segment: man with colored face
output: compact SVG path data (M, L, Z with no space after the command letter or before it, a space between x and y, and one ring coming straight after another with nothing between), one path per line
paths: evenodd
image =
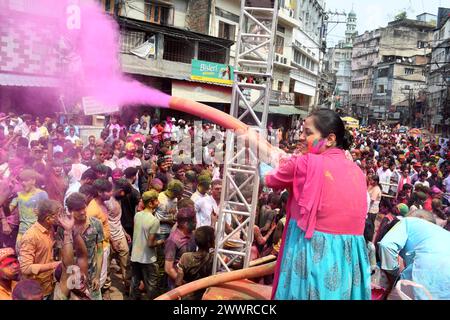
M141 167L141 160L135 156L136 152L136 147L134 143L130 142L128 142L125 146L125 156L121 158L117 161L117 168L118 168L124 171L128 168L131 167L138 169ZM137 189L138 187L137 182L134 184ZM137 174L136 177L137 179Z
M140 293L139 286L142 280L148 298L153 299L158 293L158 275L157 248L164 244L164 240L157 238L157 233L160 225L158 220L155 216L155 211L159 204L158 199L158 193L155 191L147 191L142 195L142 199L144 207L142 211L137 212L134 219L133 243L131 255L132 271L132 283L130 293L130 298L134 300L140 300Z
M104 237L103 244L103 260L101 268L100 285L100 289L106 281L107 275L107 262L110 252L110 239L111 235L108 217L108 211L105 202L109 200L113 193L113 186L108 180L104 179L98 179L94 181L93 186L96 192L96 196L88 205L86 209L87 215L89 217L94 217L100 220L102 224L103 228ZM97 282L94 289L97 290L99 289Z
M165 244L165 260L164 269L168 276L168 284L170 289L174 288L178 273L176 267L182 255L187 252L195 252L196 249L195 240L193 236L193 232L196 228L196 217L195 210L190 207L186 207L179 210L177 214L177 228L171 232L171 233Z
M93 300L101 300L102 296L99 288L101 269L103 258L103 246L102 244L104 237L102 224L100 220L94 217L88 217L86 212L87 200L83 194L75 192L68 197L65 203L67 209L74 219L74 230L80 234L86 246L87 252L88 283L89 291ZM63 232L62 228L59 228L57 246L62 249Z
M60 262L54 262L53 246L55 242L54 237L54 228L57 223L57 215L61 213L62 208L61 204L53 200L43 200L38 204L37 217L37 222L33 224L23 236L20 245L19 256L20 268L24 278L37 280L40 284L47 299L53 291L53 273Z
M36 187L36 182L38 175L34 170L25 169L19 175L19 180L22 185L22 191L18 192L17 197L13 199L9 207L11 213L16 208L18 208L20 224L17 239L17 243L19 243L23 235L37 220L35 210L41 200L48 199L48 193Z
M111 234L111 252L108 263L108 276L105 284L103 287L104 292L103 297L105 299L110 297L110 289L111 285L110 268L111 260L114 256L119 265L122 277L122 282L124 285L126 293L130 288L128 279L129 279L127 270L129 270L128 259L129 261L129 243L131 243L131 239L130 235L126 233L121 223L122 210L121 207L121 201L132 191L132 187L126 179L120 179L114 183L113 196L107 201L104 202L108 210L108 218Z
M2 248L0 251L0 300L12 300L12 292L16 284L19 279L20 271L20 266L13 248Z
M66 176L64 172L64 165L62 160L54 159L47 167L47 173L45 179L45 190L48 194L49 198L63 203L65 193L69 185Z

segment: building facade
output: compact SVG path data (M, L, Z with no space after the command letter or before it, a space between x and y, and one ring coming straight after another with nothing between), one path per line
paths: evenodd
M404 20L390 22L387 27L368 32L356 37L353 48L352 75L352 106L354 114L365 124L381 121L401 122L409 125L414 120L421 120L425 104L424 94L426 87L426 77L427 55L432 51L422 45L431 40L433 25L417 20L404 19Z
M357 35L356 25L357 21L356 15L352 10L347 17L345 40L340 41L334 48L328 48L329 72L335 75L336 80L336 84L333 91L334 95L334 100L331 108L338 110L343 113L347 114L351 114L351 100L352 70L352 53L354 40Z
M425 125L430 131L448 138L450 134L450 56L450 14L445 15L441 14L441 18L438 22L437 27L434 31L433 36L431 58L428 77L428 107L425 116ZM450 13L450 10L445 8L440 8L440 12L446 10Z
M294 31L292 45L292 50L291 65L296 68L290 71L290 92L294 95L295 105L299 107L307 113L316 105L319 103L319 85L324 53L322 49L324 32L324 26L323 22L324 14L324 1L311 0L313 1L296 1L297 5L294 15L298 23Z
M214 106L226 111L231 103L231 84L204 83L192 80L191 60L198 60L225 65L234 66L240 14L240 0L204 0L140 1L126 2L121 6L113 5L114 1L100 0L106 11L112 14L116 13L121 29L121 58L123 70L148 84L169 94L187 96L194 100ZM273 84L270 101L272 114L282 110L282 114L286 115L290 109L293 114L305 116L317 101L319 71L322 57L320 52L322 33L323 1L306 1L302 2L285 0L280 2L275 48ZM152 49L154 53L146 56L145 60L133 53L135 48L143 45L147 41L151 41Z

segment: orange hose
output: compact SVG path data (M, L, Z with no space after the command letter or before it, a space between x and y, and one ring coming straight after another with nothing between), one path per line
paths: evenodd
M170 110L172 109L191 114L211 121L227 129L235 130L237 135L247 135L250 141L259 148L259 154L263 156L261 160L268 162L266 158L278 149L274 147L265 139L260 139L260 135L255 131L250 129L250 127L231 115L214 108L198 102L183 98L175 97L171 97L169 103Z
M226 113L214 108L198 102L193 101L188 99L176 97L171 97L169 103L169 107L172 109L184 112L200 117L200 118L207 119L227 129L241 130L245 132L248 130L248 126L242 122L230 115Z
M189 283L174 289L156 298L155 300L176 300L182 298L188 294L196 291L202 289L233 281L244 279L261 277L269 275L274 273L276 264L276 261L270 263L255 267L243 269L225 273L218 274L205 278L195 281Z

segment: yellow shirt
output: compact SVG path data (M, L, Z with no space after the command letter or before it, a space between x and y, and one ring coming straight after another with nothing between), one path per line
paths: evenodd
M11 291L9 291L5 288L0 285L0 300L12 300L12 292L14 289L17 283L18 282L12 281L11 287Z
M103 248L107 247L109 245L110 237L110 230L107 212L106 206L102 208L95 199L91 200L91 201L86 209L87 216L90 217L94 217L100 220L102 224L103 228L104 238L103 244Z
M23 235L20 244L19 256L20 268L23 276L27 279L33 279L39 282L44 292L44 297L52 293L54 284L53 281L53 274L54 270L51 270L39 273L40 265L44 264L53 263L54 261L53 257L54 237L53 233L44 228L38 221Z

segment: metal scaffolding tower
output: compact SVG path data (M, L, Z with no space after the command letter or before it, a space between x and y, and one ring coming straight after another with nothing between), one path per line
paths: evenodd
M266 132L270 96L273 80L273 62L278 13L278 0L241 0L241 13L236 52L235 73L230 114L247 124L253 129L265 136ZM221 199L220 203L213 270L214 274L236 268L245 268L249 266L251 249L253 240L253 230L259 194L258 152L243 139L234 132L227 130L226 149Z

